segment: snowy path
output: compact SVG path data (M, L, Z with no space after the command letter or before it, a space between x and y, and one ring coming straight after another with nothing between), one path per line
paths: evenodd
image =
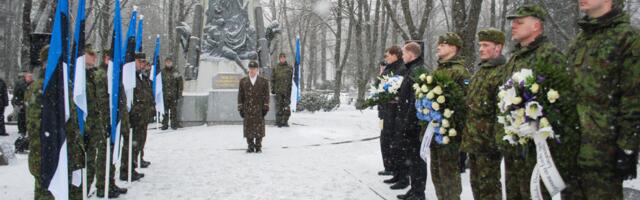
M335 112L327 113L321 112L314 114L306 113L296 114L291 118L292 128L280 128L268 126L262 154L247 154L243 151L246 148L241 126L204 126L187 128L171 132L150 131L145 152L146 159L153 162L149 169L140 169L146 176L140 181L130 185L119 181L119 185L129 188L129 193L118 199L221 199L228 200L319 199L362 200L393 199L405 191L392 191L382 181L385 177L376 176L378 170L382 169L379 142L376 138L380 134L376 111L370 110L362 112L346 108ZM0 199L32 199L33 180L27 169L26 155L17 155L10 166L0 166ZM468 177L468 173L463 173L463 199L472 199ZM436 199L433 184L429 181L427 188L427 199ZM640 184L635 181L624 185L637 189ZM8 137L0 138L0 142L14 141ZM9 126L10 132L15 130L15 126Z

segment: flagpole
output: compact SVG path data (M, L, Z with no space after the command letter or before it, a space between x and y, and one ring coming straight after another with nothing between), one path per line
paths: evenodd
M132 156L133 148L132 150L133 135L133 131L132 129L128 129L130 130L129 134L128 153L128 182L131 183L132 181Z
M110 180L110 173L111 157L110 138L108 138L108 140L106 143L106 160L105 171L106 169L105 178L104 195L104 199L108 199L109 190Z
M82 188L83 200L87 200L88 198L88 191L89 183L87 183L87 173L88 165L86 151L84 156L85 158L85 167L82 171Z

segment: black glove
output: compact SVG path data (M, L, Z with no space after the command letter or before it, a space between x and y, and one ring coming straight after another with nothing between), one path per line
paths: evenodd
M269 110L269 109L270 108L266 107L264 108L263 109L263 117L266 116Z
M616 171L616 175L624 180L630 180L636 178L637 174L638 155L638 151L634 151L630 154L625 153L623 149L617 148L616 153L615 151Z
M242 119L243 117L244 119L244 112L240 111L239 113Z

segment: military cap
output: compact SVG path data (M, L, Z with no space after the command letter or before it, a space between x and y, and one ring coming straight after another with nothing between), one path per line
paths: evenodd
M479 31L477 35L478 35L479 41L486 41L493 42L497 44L504 44L505 42L505 34L501 31L494 28L490 28L486 29Z
M91 43L86 43L88 44L85 44L84 48L84 52L90 54L96 54L97 50L95 50L95 49Z
M462 48L463 46L463 42L461 38L458 34L451 32L449 32L439 37L438 44L448 44L456 46L459 48Z
M255 61L250 61L249 66L249 68L259 68L259 66L257 62Z
M145 53L139 52L138 51L135 55L135 59L146 59L146 57Z
M518 18L526 17L529 16L537 18L543 21L544 21L548 14L541 6L537 5L525 5L516 9L515 13L511 15L507 16L507 19L512 20Z
M102 50L103 55L112 56L112 52L111 49L106 49Z

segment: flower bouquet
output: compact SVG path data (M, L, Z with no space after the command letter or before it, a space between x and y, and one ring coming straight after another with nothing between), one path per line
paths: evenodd
M461 127L456 127L454 115L457 106L462 103L456 101L460 99L461 93L460 88L446 75L435 73L431 75L423 73L414 79L416 83L413 86L416 98L415 105L417 111L416 115L423 127L427 127L427 135L433 134L436 143L443 145L449 144L454 137L458 137L458 134ZM431 135L426 138L430 139Z
M387 103L395 99L397 96L398 91L403 81L403 76L394 75L389 76L382 76L378 77L379 83L374 84L370 87L369 92L369 97L365 100L363 108L371 107Z

